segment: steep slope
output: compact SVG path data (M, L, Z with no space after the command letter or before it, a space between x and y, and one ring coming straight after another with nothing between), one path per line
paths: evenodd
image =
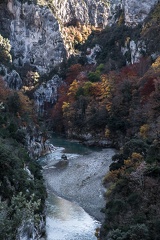
M21 68L26 64L37 69L41 73L48 73L64 60L69 55L74 52L74 45L67 43L68 34L72 34L63 26L74 25L79 22L82 25L98 27L104 28L105 26L115 24L120 17L124 17L124 23L129 26L135 26L144 20L154 5L158 1L154 0L150 1L146 0L141 4L136 1L103 1L87 1L89 0L81 1L70 0L66 1L26 1L8 0L0 3L1 24L0 31L4 37L8 37L12 46L13 65Z
M32 104L28 98L22 93L18 93L6 87L5 83L0 77L0 231L1 239L4 240L23 239L23 237L29 239L34 237L38 239L45 235L45 213L44 209L45 205L46 192L41 171L41 167L35 162L36 154L36 135L33 135L33 130L36 125L35 119L33 113L33 109ZM28 126L32 125L32 129Z
M39 132L40 128L37 116L42 120L46 120L51 129L62 131L68 136L78 138L90 145L113 146L121 149L121 154L113 158L114 161L110 168L111 172L104 180L104 184L111 186L107 195L106 220L101 230L101 239L109 239L138 239L137 236L151 240L159 236L159 200L156 196L156 192L159 192L159 172L160 100L159 96L160 84L160 73L159 16L159 1L150 1L146 0L142 2L125 0L100 1L96 0L64 1L25 0L21 1L6 0L0 2L0 73L9 86L17 91L7 90L2 78L0 81L0 144L2 156L0 166L3 171L1 188L2 198L1 206L6 225L10 231L10 239L23 232L23 220L29 221L28 215L35 201L45 195L40 170L25 153L21 155L21 149L26 144L30 150L30 156L35 158L44 151L47 137L45 128ZM26 207L30 207L26 215L21 215L21 222L17 221L19 210L15 214L15 208L18 204L18 209L22 209L24 214ZM43 203L35 206L34 213L38 214L43 212L44 196ZM34 99L37 105L35 110L34 105L26 95ZM4 224L3 219L0 219L5 240ZM26 186L22 189L21 180L23 178ZM29 205L21 206L27 198ZM35 199L32 199L32 194L35 190L36 194ZM15 151L13 156L8 146ZM131 225L128 224L128 219L132 220ZM135 192L130 193L135 186ZM62 76L55 75L55 71ZM16 220L16 227L14 232L14 226ZM154 222L153 216L157 216ZM34 110L38 114L33 114ZM30 196L28 196L28 187Z

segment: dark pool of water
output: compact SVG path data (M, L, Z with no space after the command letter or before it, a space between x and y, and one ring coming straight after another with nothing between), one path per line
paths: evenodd
M65 148L64 152L66 153L81 154L88 154L94 151L101 151L101 148L95 147L88 147L77 141L72 140L72 141L68 139L63 136L55 134L52 134L52 136L50 140L53 145L57 147L63 147Z

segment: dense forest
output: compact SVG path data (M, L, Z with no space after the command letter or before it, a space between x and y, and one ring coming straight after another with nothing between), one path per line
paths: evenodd
M0 151L0 193L1 197L0 206L0 231L1 239L16 239L24 234L28 236L32 237L35 228L35 236L37 237L44 233L45 235L45 224L44 207L46 195L41 169L38 163L31 157L29 155L26 144L26 139L27 128L31 128L31 125L36 124L34 117L32 114L32 106L30 100L20 92L18 93L9 89L5 84L2 78L0 80Z
M110 167L110 171L103 180L104 185L107 189L106 196L106 207L102 210L106 217L104 222L100 231L100 239L117 240L159 239L160 231L159 225L160 221L159 183L160 179L160 57L151 55L152 51L157 53L160 51L159 38L159 33L160 27L159 22L160 4L158 4L148 17L143 25L133 29L128 27L123 24L123 14L119 17L119 22L115 25L102 30L93 30L87 41L83 45L77 44L76 48L84 51L88 48L91 48L97 44L101 46L102 50L98 53L96 58L97 64L86 65L85 57L70 59L69 65L66 71L66 77L65 82L59 89L59 98L55 106L51 111L51 121L54 130L64 132L68 137L77 138L84 140L84 135L89 134L94 138L99 139L93 144L98 144L101 139L108 139L111 145L119 149L119 153L113 157L113 162ZM131 56L129 51L123 55L121 51L121 46L128 45L129 39L137 39L147 42L147 50L142 52L142 56L138 62L131 64ZM126 58L129 63L126 65Z
M35 110L34 99L34 92L42 81L46 81L51 77L46 75L39 78L39 74L26 66L25 72L19 72L23 80L23 87L17 91L9 88L3 78L4 74L2 67L0 74L0 180L0 235L3 240L16 239L26 232L31 238L33 233L29 230L34 228L39 240L39 234L45 234L44 225L45 225L44 208L46 193L41 172L41 168L35 160L35 156L29 154L27 143L28 133L33 136L37 131L46 139L46 134L42 127L42 122L46 122L49 130L64 134L68 137L81 140L87 144L100 145L100 141L105 141L105 146L114 147L120 151L113 158L113 162L110 167L110 172L103 178L103 183L107 190L105 194L106 206L102 210L105 215L105 220L101 227L99 235L101 240L158 240L160 235L160 204L159 195L160 189L159 185L160 181L160 54L160 3L158 3L144 22L133 28L125 25L123 11L119 12L118 20L115 24L104 29L84 25L76 21L65 27L68 37L75 49L75 54L71 56L49 74L58 74L63 78L63 82L58 89L58 99L56 104L45 104L45 116L39 116ZM0 35L0 63L12 69L11 52L11 47L8 39ZM136 61L132 62L132 56L129 48L130 40L139 41L141 57ZM88 63L92 49L98 45L96 54L93 58L94 62ZM86 142L87 135L90 140L95 139L92 143Z
M32 100L31 100L21 91L18 92L9 88L3 78L3 73L1 70L0 85L0 233L1 239L6 240L20 239L20 237L27 236L32 239L33 235L38 239L45 234L45 213L44 209L45 205L46 193L40 165L35 161L34 157L29 154L27 143L27 133L30 132L30 136L34 134L34 127L39 123L34 112ZM8 40L0 36L0 62L9 66L11 65L10 45Z

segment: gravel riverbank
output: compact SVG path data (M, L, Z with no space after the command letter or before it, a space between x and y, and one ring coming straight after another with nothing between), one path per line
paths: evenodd
M93 152L87 155L78 155L74 157L70 155L67 155L68 163L59 162L51 161L45 167L43 171L47 187L49 189L56 193L57 195L69 200L77 202L82 208L92 216L96 218L97 220L102 221L105 215L99 211L105 206L105 202L104 195L105 190L102 184L102 179L109 169L109 165L111 164L111 158L115 153L115 149L105 149L98 152Z

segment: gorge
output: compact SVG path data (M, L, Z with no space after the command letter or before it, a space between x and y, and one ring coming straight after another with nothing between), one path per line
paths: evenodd
M56 136L50 140L54 145L61 146L61 148L58 147L54 152L41 158L40 162L43 166L44 177L48 191L48 210L46 226L47 226L47 235L49 240L66 239L96 239L95 234L96 228L100 227L100 223L105 216L101 212L101 208L103 208L105 203L103 198L104 190L102 184L102 179L106 172L111 161L111 156L115 153L113 149L104 150L88 148L81 145L79 143L67 140L59 136ZM64 151L69 163L66 165L61 158ZM80 206L84 208L87 213L86 214ZM91 217L87 214L90 213ZM52 195L54 193L57 195Z
M94 213L95 206L93 202L85 203L90 205L89 212L92 216L104 215L99 233L101 240L158 239L160 232L158 227L159 219L159 200L156 194L159 190L160 157L160 118L159 114L160 106L160 40L159 32L160 2L156 0L149 1L125 0L67 0L63 1L53 0L0 0L0 171L0 212L2 216L0 220L0 234L4 240L17 239L45 239L45 206L46 192L42 172L50 189L67 198L73 199L88 211L83 201L78 200L79 194L87 182L90 187L80 194L87 198L88 191L94 192L94 185L102 183L106 189L103 213ZM71 159L68 167L60 174L70 184L74 181L78 186L78 176L87 172L87 164L95 166L93 175L99 178L93 183L88 175L81 179L84 185L71 192L67 185L60 186L59 169L42 169L37 160L49 152L53 158L56 148L49 140L54 131L80 142L88 146L106 148L101 154L95 153L88 156L88 161L83 156L75 159L76 165L81 172L77 172L77 176L68 172L74 172ZM97 158L105 167L101 169L94 165ZM119 153L114 155L110 148L118 149ZM81 164L82 158L86 163L83 170ZM109 150L110 155L109 162L105 162Z

